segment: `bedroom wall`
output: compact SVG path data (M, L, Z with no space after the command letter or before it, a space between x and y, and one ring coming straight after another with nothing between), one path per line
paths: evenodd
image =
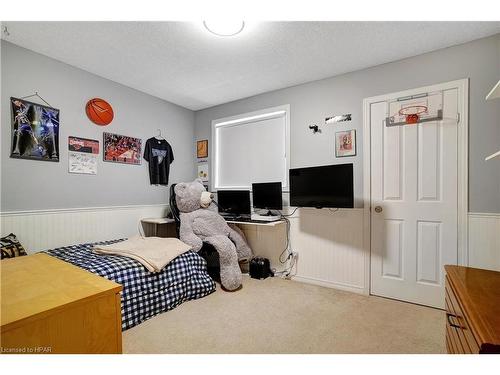
M182 181L192 179L195 173L193 165L194 112L189 110L23 48L1 40L1 234L15 233L30 252L71 244L127 237L138 233L139 218L164 216L166 212L168 200L168 187L150 186L147 163L143 160L141 165L128 165L104 162L102 150L104 131L141 138L144 142L149 138L156 135L158 127L173 149L175 158L171 168L170 182ZM9 157L11 135L10 96L19 97L30 95L36 91L60 112L60 159L59 163L14 159ZM100 150L97 176L73 174L68 173L68 135L100 140ZM103 127L92 124L87 118L85 112L85 102L94 97L101 97L112 104L115 116L111 124Z
M194 112L189 110L31 51L1 40L1 93L1 165L2 179L1 208L2 212L98 207L164 204L168 202L168 191L166 187L150 186L147 161L138 166L104 162L102 158L103 131L137 137L144 141L157 134L158 127L162 130L162 134L173 147L175 158L171 170L170 181L179 181L193 178L194 169L192 162L194 127ZM11 96L18 97L31 95L35 90L54 107L60 109L60 159L59 163L14 159L9 157L11 133L9 100ZM100 150L97 176L73 174L68 173L68 135L100 140ZM115 117L110 125L103 127L95 125L89 121L85 113L85 102L94 97L104 98L113 106Z
M488 235L498 237L494 232L499 230L500 204L500 158L484 163L484 157L496 151L500 145L500 105L496 102L487 102L483 99L500 77L500 34L426 54L326 79L266 93L195 112L195 140L211 139L211 120L222 118L285 104L290 104L291 120L291 157L290 164L291 168L327 164L353 162L355 170L354 178L356 205L355 210L342 210L341 215L320 211L314 212L299 210L294 216L291 237L292 248L299 253L297 276L299 280L356 291L368 292L369 284L369 254L364 254L361 238L363 231L362 209L363 183L363 144L362 101L367 97L464 78L470 78L469 121L469 212L474 213L484 213L482 220L490 220ZM500 269L499 249L494 247L498 239L486 243L479 240L486 234L477 232L478 225L471 225L469 235L470 252L469 265ZM334 132L344 129L357 129L357 156L350 158L334 158ZM322 134L313 134L307 127L311 124L324 124L324 117L352 112L352 122L322 127Z
M355 169L355 195L357 199L357 207L362 207L363 160L362 103L364 98L463 78L470 78L470 105L469 192L470 196L469 211L474 212L500 213L500 162L498 158L490 163L484 163L484 157L498 150L500 143L500 105L493 101L484 101L485 97L500 77L499 48L500 34L487 38L355 72L266 93L195 112L195 139L211 139L211 121L217 119L290 103L291 119L291 157L290 164L292 168L325 164L353 162ZM350 158L334 158L334 133L338 130L356 128L357 136L357 156ZM313 134L307 126L311 124L323 125L325 116L352 113L352 121L334 126L322 126L322 134Z

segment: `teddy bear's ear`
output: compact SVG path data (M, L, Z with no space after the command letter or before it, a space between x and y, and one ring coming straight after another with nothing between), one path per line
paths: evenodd
M179 183L175 185L175 189L182 190L186 189L187 185L186 183Z

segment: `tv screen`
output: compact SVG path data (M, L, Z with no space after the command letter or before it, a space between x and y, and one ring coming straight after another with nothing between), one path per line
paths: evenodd
M335 208L354 208L353 171L353 163L350 164L342 164L294 169L290 169L289 173L290 189L290 205L298 207Z
M250 216L251 212L250 199L250 190L217 190L217 201L219 208L218 210L221 215L234 216Z
M252 183L253 208L272 210L282 210L282 186L281 182L270 182L268 183Z

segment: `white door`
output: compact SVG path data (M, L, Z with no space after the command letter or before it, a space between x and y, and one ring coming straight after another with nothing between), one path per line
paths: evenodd
M442 91L443 120L426 122L410 125L387 127L385 119L389 114L389 101L396 99L389 94L386 100L370 104L371 148L371 294L397 299L444 309L444 264L457 264L457 230L458 208L457 198L458 172L457 158L458 128L457 120L458 102L458 89L454 88Z

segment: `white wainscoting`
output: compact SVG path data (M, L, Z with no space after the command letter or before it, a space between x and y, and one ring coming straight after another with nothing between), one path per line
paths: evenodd
M363 250L363 209L357 209L341 210L334 212L328 210L300 209L291 219L291 243L293 250L299 252L299 258L296 271L295 280L365 294L369 294L369 254ZM500 271L500 214L494 213L468 213L468 266L473 267Z
M122 238L138 234L140 219L148 217L162 217L166 214L168 205L139 205L135 206L123 206L50 210L27 211L17 212L4 212L0 213L1 223L1 232L2 236L12 233L16 234L20 241L30 254L32 253L53 248L75 244Z
M365 294L369 294L369 255L364 251L363 240L363 209L341 209L337 211L325 209L298 209L291 218L290 241L292 250L299 253L297 265L293 273L293 280ZM140 219L148 217L164 217L168 209L168 205L142 205L140 206L128 206L32 211L14 212L4 212L0 214L2 236L14 232L30 253L67 245L128 237L138 233ZM476 213L469 213L469 266L500 271L500 214ZM279 270L283 269L277 261L279 254L283 250L284 224L274 227L263 227L249 228L247 232L250 242L257 240L256 253L271 259L273 265Z
M500 271L500 214L488 213L469 213L469 217L468 256L468 263L470 267L480 268Z
M294 280L365 294L369 294L369 282L366 275L367 260L370 256L365 251L363 245L363 209L341 209L337 211L325 209L300 209L290 218L291 224L291 231L290 236L292 249L299 253Z

